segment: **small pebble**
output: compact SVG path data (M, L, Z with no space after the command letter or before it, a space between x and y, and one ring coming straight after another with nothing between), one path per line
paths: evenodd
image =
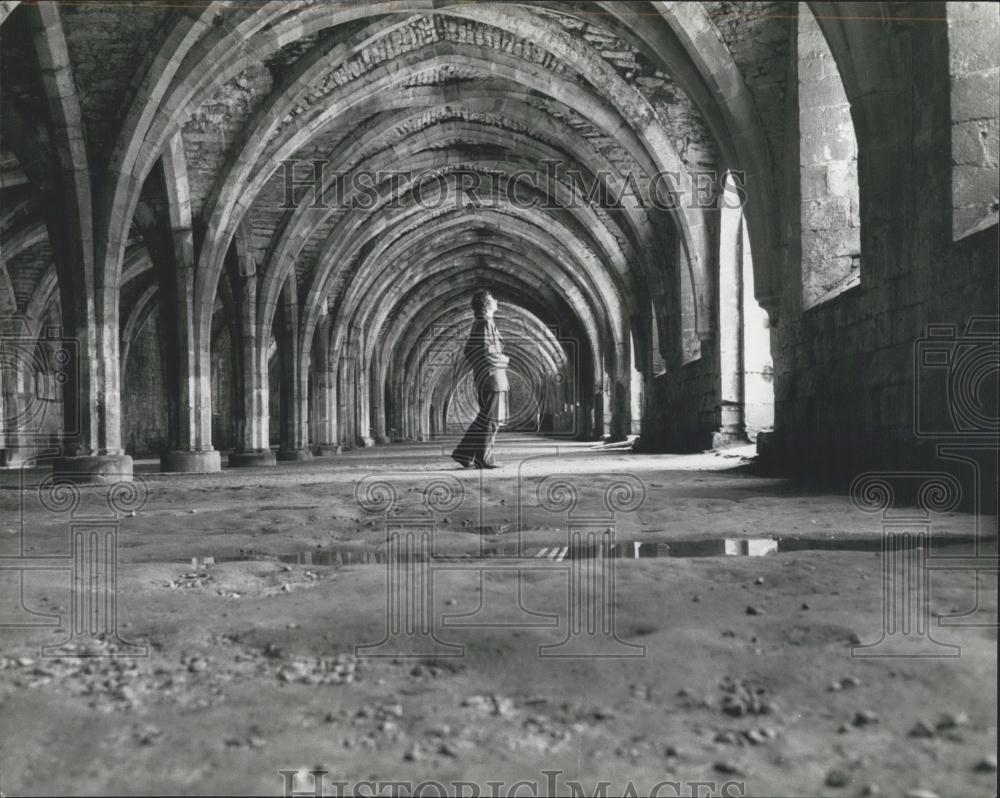
M833 787L844 787L849 783L850 779L849 775L843 771L838 769L833 769L828 772L825 781L826 786Z
M811 606L807 603L802 603L799 607L803 610L809 610Z
M977 762L974 769L979 772L996 772L998 767L997 759L996 755L987 755Z
M931 738L935 736L935 729L929 724L922 720L918 720L916 724L912 727L908 733L910 737L923 738Z
M744 775L744 774L741 768L733 762L724 760L715 762L713 766L716 772L731 775Z
M757 577L754 582L756 585L760 585L764 584L765 581L763 577Z
M753 606L746 606L746 615L759 615L763 614L763 610Z
M964 712L954 713L946 712L941 715L936 725L937 730L950 729L968 725L970 721L968 715Z
M879 722L879 718L877 714L870 710L861 710L854 715L853 725L860 726L875 724Z
M744 738L753 745L762 744L767 738L767 736L762 729L751 729L743 732Z

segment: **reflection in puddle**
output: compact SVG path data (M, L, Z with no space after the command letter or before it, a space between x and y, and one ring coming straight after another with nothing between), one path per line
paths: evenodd
M719 538L662 543L629 540L609 545L545 546L521 544L520 551L515 537L501 537L494 540L483 540L478 552L434 552L428 558L433 561L446 562L477 560L486 558L567 560L603 557L617 559L635 559L681 557L763 556L785 552L818 550L872 552L881 552L883 544L882 538L851 539L815 538ZM426 558L420 551L389 552L386 547L355 545L335 546L276 555L244 550L238 557L218 557L214 561L278 560L285 563L307 565L330 565L380 564L402 560L419 561ZM930 540L930 549L944 551L952 555L993 555L996 551L996 540L980 540L978 548L974 537L947 537ZM482 527L484 538L497 535Z

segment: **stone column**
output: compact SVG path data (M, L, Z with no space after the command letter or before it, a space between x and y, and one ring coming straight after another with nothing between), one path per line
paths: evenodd
M0 360L0 466L6 467L18 465L23 459L21 436L22 436L21 426L24 422L20 397L18 393L18 376L17 369L20 364L19 352L3 351ZM0 332L0 336L12 336L12 330L4 328ZM4 348L13 347L8 342Z
M645 399L644 394L645 390L644 379L650 370L649 359L647 355L649 348L643 340L643 327L641 318L635 317L632 320L630 340L629 393L629 411L628 432L638 436L641 432L642 418ZM640 333L638 342L636 332Z
M357 445L364 447L372 447L375 442L372 436L370 416L371 405L370 398L369 370L363 360L363 341L352 341L348 350L355 354L351 369L351 373L354 380L355 412L356 425L355 438Z
M609 441L625 441L629 432L630 392L631 374L619 376L611 382Z
M356 423L354 415L355 395L352 383L354 359L342 353L339 355L333 354L337 364L336 381L338 442L344 447L351 448L355 433Z
M256 306L257 280L253 263L241 260L233 293L238 302L240 340L233 345L237 390L234 405L237 421L237 449L229 456L229 466L234 467L275 465L275 456L269 445L269 432L268 349L267 342L257 342Z
M739 211L734 209L722 209L720 227L719 290L719 362L720 384L719 427L713 434L712 443L714 449L748 442L744 420L742 329L742 225Z
M315 442L313 454L319 456L339 453L337 425L337 404L336 373L330 359L329 344L329 316L324 308L317 325L314 337L312 366L314 375L314 420Z
M129 481L132 475L132 458L124 453L121 443L121 410L118 365L117 296L93 304L84 296L77 296L68 284L60 283L64 340L70 343L63 387L64 435L62 456L53 461L53 472L70 481L85 483L99 483ZM84 269L83 259L74 255L82 244L58 243L53 239L65 239L72 234L49 227L54 257L70 262L69 269Z
M276 459L286 461L301 461L311 459L312 453L308 446L308 380L303 368L303 360L300 355L295 293L293 285L287 281L281 292L281 303L276 314L275 323L278 342L278 354L280 373L279 420L279 448Z
M161 330L170 330L168 338L175 352L176 380L167 385L175 400L167 405L173 409L168 420L170 450L161 456L161 470L204 473L221 471L220 454L212 446L212 414L210 376L205 376L205 385L201 385L198 370L198 356L194 344L194 263L192 230L188 218L186 226L172 228L173 249L175 254L174 306L163 313L164 298L171 295L164 291L162 272L160 286ZM171 148L183 146L178 134L172 141Z
M592 395L593 420L592 433L594 439L599 439L605 434L605 407L606 393L603 387L603 376Z
M193 333L191 313L193 306L191 268L178 267L175 276L159 269L160 291L158 303L161 352L164 363L164 383L167 393L167 450L160 454L160 471L206 473L220 471L221 465L219 453L213 449L211 441L211 412L210 393L196 390L197 375L194 370L196 356L192 345Z
M198 371L199 361L194 332L194 246L182 139L178 134L173 137L162 158L162 167L151 175L153 190L161 193L166 200L164 209L142 202L136 211L135 220L151 259L157 280L158 327L163 380L167 401L167 446L160 456L161 471L206 473L219 471L221 467L219 453L213 449L211 438L211 391L200 389Z
M386 432L385 388L380 379L382 367L382 348L376 345L373 354L370 372L372 418L373 436L376 443L381 444L386 444L390 442Z

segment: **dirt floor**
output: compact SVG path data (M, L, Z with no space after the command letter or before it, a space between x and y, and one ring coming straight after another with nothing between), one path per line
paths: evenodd
M34 488L45 473L3 475L0 499L0 612L0 787L8 794L281 794L288 786L315 795L310 769L323 771L322 794L394 794L384 783L401 780L397 794L531 795L608 793L676 795L993 796L997 790L997 572L958 567L977 552L995 557L996 519L940 512L907 527L911 534L929 528L932 545L891 560L882 554L883 517L856 509L849 498L754 475L739 450L697 455L645 455L501 435L504 469L488 472L458 470L442 444L400 444L266 469L228 470L216 475L164 475L140 461L135 496L87 487L74 494ZM69 556L73 546L118 528L117 591L104 590L110 561ZM901 574L910 578L914 613L903 619L887 602ZM79 562L81 583L112 604L85 602L69 588ZM119 639L94 634L116 608ZM941 626L938 614L964 615Z

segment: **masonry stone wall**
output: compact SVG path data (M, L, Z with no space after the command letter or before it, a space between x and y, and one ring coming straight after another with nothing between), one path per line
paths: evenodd
M797 279L802 262L793 256L785 265L785 292L770 331L775 372L776 430L766 453L790 473L847 478L866 468L909 468L934 462L934 440L918 436L914 413L919 389L927 384L927 370L917 366L916 356L930 324L950 325L958 339L972 317L997 314L997 229L995 225L952 244L951 221L940 200L950 195L950 121L948 100L947 39L941 26L909 24L907 49L895 56L900 97L911 97L911 105L901 107L883 98L865 107L877 129L859 129L861 204L861 284L808 310L800 308ZM950 426L949 397L939 394L923 397L930 416L924 422L942 429ZM873 145L903 119L910 119L907 145L876 153ZM995 389L987 379L978 398L987 407L996 403ZM797 206L796 181L786 181L785 207ZM785 169L794 169L797 161L793 146L785 152ZM791 251L798 231L788 227ZM785 141L795 142L798 137L792 129ZM788 114L791 125L798 115Z
M995 4L976 2L947 3L949 48L950 96L952 121L951 142L953 173L952 185L953 237L961 237L991 218L995 221L998 210L998 184L1000 180L1000 76L995 49L1000 33L1000 12Z
M857 284L860 261L860 222L858 198L857 145L849 106L835 59L817 22L805 3L800 3L797 32L797 87L799 114L799 165L801 184L800 204L803 306L812 307Z

